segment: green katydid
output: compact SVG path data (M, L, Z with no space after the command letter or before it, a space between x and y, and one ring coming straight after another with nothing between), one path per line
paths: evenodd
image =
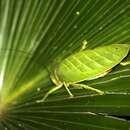
M101 47L98 47L94 49L86 49L71 55L64 59L57 67L53 68L53 72L51 72L51 79L56 86L48 91L43 98L43 99L36 101L39 102L44 102L47 97L51 94L64 86L68 92L71 98L73 95L70 91L68 87L70 86L87 89L94 91L100 94L101 95L105 93L99 89L93 88L84 84L80 84L80 82L87 80L91 80L96 78L101 77L108 73L113 67L120 63L123 65L125 65L130 64L129 62L120 62L128 55L129 49L129 45L127 44L112 44L110 45L105 46ZM84 46L86 44L85 42Z

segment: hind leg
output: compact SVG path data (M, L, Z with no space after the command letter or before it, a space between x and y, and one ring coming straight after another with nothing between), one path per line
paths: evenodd
M89 86L84 84L70 84L73 86L80 89L84 88L85 89L91 90L96 92L100 95L104 95L106 93L100 90Z

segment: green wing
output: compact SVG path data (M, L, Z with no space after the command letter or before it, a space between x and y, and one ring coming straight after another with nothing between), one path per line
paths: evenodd
M111 44L113 45L109 45L89 50L85 50L74 54L68 57L64 60L62 61L57 70L57 73L61 81L72 82L74 83L86 80L89 80L103 73L112 68L121 62L127 55L129 51L129 46L126 44Z

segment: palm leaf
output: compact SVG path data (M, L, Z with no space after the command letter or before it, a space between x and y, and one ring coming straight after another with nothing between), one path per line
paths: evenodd
M92 81L84 81L84 83L110 93L102 96L96 95L91 96L93 92L85 90L81 90L73 88L69 88L75 96L71 100L68 96L64 88L54 93L43 103L37 103L36 101L42 98L45 93L51 88L55 86L50 79L47 67L55 60L62 59L75 52L80 50L83 41L88 40L87 48L94 48L98 46L106 45L116 43L125 44L129 44L130 38L130 11L130 4L129 0L105 0L58 0L1 0L0 3L0 76L0 130L40 130L44 129L49 130L62 130L66 129L71 130L84 130L88 129L95 130L111 130L109 129L125 130L130 128L130 122L120 118L122 116L130 116L129 108L130 110L129 96L130 72L129 65L124 67L119 65L114 68L113 71L106 76ZM130 58L129 55L126 60Z

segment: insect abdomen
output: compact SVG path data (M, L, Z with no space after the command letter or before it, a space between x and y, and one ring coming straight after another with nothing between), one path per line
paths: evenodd
M112 68L123 60L127 55L129 51L129 49L128 45L124 44L113 44L107 46L95 48L96 49L87 50L79 52L68 57L64 60L63 61L59 66L57 73L60 79L60 80L68 82L78 82L91 79L92 78L95 76L99 75Z

